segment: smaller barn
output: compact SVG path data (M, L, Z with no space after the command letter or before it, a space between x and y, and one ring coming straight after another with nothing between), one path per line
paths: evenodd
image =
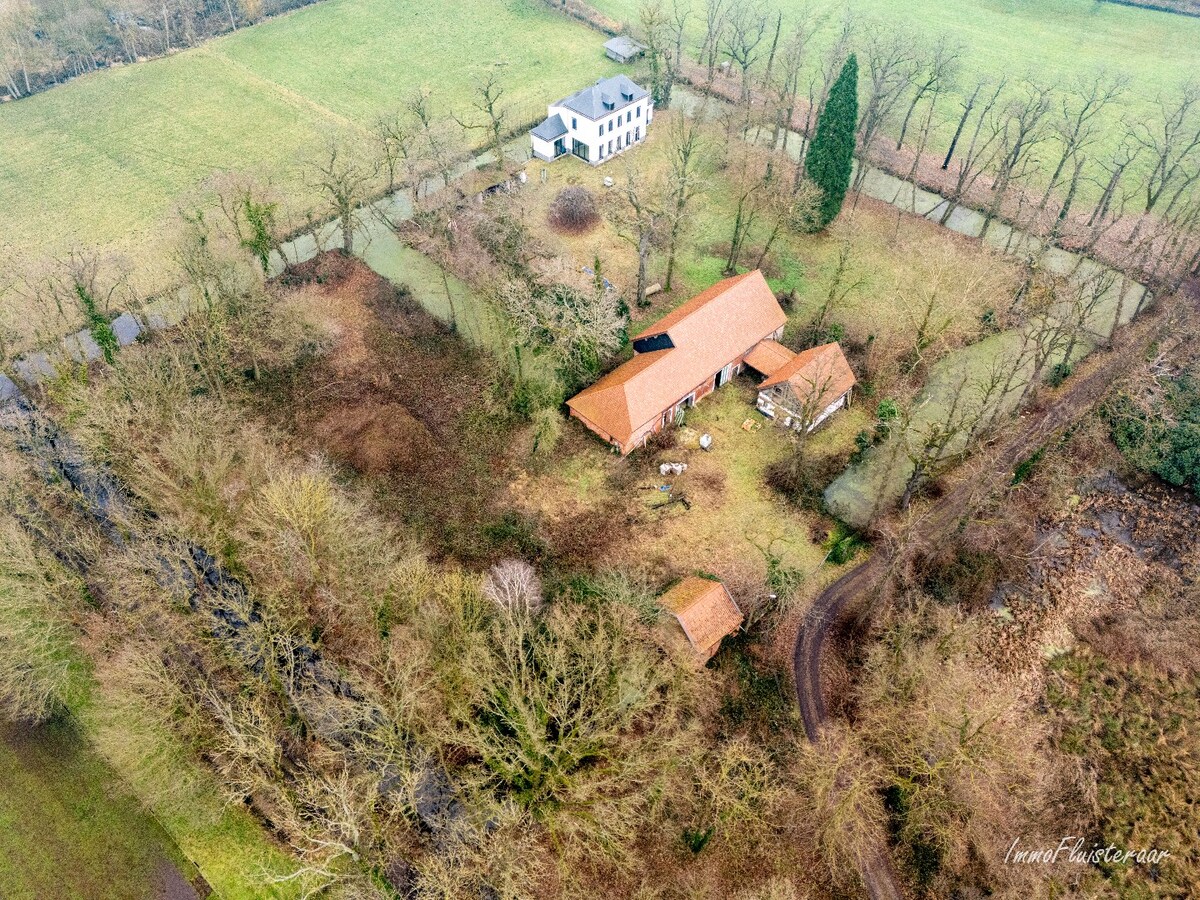
M774 341L762 341L745 360L747 365L766 376L760 384L756 405L759 411L783 425L798 431L811 432L833 413L850 405L856 378L838 343L834 342L814 347L797 354Z
M660 604L675 616L689 642L702 661L706 662L715 655L723 638L736 632L743 621L743 614L722 582L689 575L660 596Z
M608 41L604 45L606 56L613 61L623 64L627 64L640 56L647 48L638 42L626 36L617 36Z

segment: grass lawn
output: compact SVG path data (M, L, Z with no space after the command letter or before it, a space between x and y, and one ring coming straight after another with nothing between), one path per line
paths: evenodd
M176 207L188 197L202 197L201 183L216 172L248 172L272 183L292 213L317 201L304 184L302 162L333 133L366 139L376 117L399 106L418 86L429 87L440 113L466 107L476 75L499 63L508 101L518 105L521 116L615 68L601 53L601 36L531 0L440 0L436 5L410 0L329 0L166 58L97 73L20 102L0 105L0 205L6 224L0 244L7 265L19 270L83 247L126 256L144 290L163 284L165 255L172 245ZM20 324L26 311L8 309L10 328Z
M0 874L0 896L7 898L155 898L166 885L189 880L196 874L170 838L133 797L123 791L112 771L69 725L52 725L28 729L3 724L0 728Z
M766 598L767 552L779 558L781 566L809 576L820 568L825 552L820 545L833 523L789 503L769 488L764 479L767 468L791 452L791 438L783 428L773 427L753 408L754 388L747 378L739 378L690 409L673 448L643 451L621 460L572 419L569 437L550 461L521 472L509 488L513 504L542 521L551 534L561 534L600 509L608 522L621 521L620 529L609 528L598 566L641 572L656 582L695 572L714 574L727 582L732 592L752 609ZM808 453L820 455L836 452L849 443L864 420L859 410L841 413L809 441ZM681 476L661 476L657 467L661 461L686 462L689 469ZM698 437L705 432L714 437L710 452L699 450ZM748 420L763 426L748 432L741 426ZM691 507L667 499L684 496ZM658 489L667 483L670 493Z
M955 339L974 329L985 311L1007 302L1016 283L1015 268L1006 256L922 219L906 215L899 218L889 205L865 197L852 212L848 208L832 231L815 235L781 234L764 270L772 287L781 294L794 290L796 299L789 311L788 338L808 324L828 296L843 245L849 243L851 252L843 281L845 300L832 305L828 321L840 324L853 344L873 343L876 356L886 357L912 346L926 305L934 297L937 323L946 322L944 338ZM568 156L549 166L535 159L527 167L529 181L519 196L530 228L544 238L550 252L577 266L591 266L598 257L604 274L628 297L634 290L637 260L635 247L606 222L579 236L556 234L546 223L547 212L558 191L569 184L580 184L605 201L604 177L625 178L622 160L596 169ZM692 220L682 239L673 291L653 296L650 308L632 310L631 334L721 278L734 216L734 201L719 176L694 200ZM658 114L644 145L628 158L647 178L666 165L672 111ZM667 262L665 253L652 252L648 275L650 283L663 280ZM760 245L751 239L742 260L742 271L755 266Z

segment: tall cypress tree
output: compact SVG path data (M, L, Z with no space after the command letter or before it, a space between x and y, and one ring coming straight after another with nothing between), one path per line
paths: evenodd
M826 227L841 211L850 182L855 148L858 113L858 67L856 55L850 54L830 92L826 105L819 118L816 132L805 159L806 172L813 182L822 190L823 196L819 211L818 230Z

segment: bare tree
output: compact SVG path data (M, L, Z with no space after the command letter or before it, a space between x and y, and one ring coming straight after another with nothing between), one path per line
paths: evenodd
M867 29L863 54L867 79L867 96L861 110L858 129L859 145L863 153L868 152L876 136L893 115L904 91L912 79L916 64L913 35L903 30L876 25ZM857 180L860 184L867 167L861 166Z
M522 560L505 559L493 566L485 576L482 588L483 595L505 612L518 615L532 616L540 612L544 602L541 581L532 565Z
M382 165L387 177L387 193L392 194L399 184L398 177L408 188L411 201L414 208L419 200L422 177L425 161L418 143L416 124L406 115L399 112L380 117L376 125L375 136L379 147Z
M982 233L986 234L990 225L1002 212L1004 202L1013 184L1024 180L1038 166L1034 150L1049 137L1045 122L1054 97L1051 88L1028 79L1022 87L1021 93L998 111L999 121L1000 151L996 158L997 166L992 185L992 199L986 213Z
M692 0L672 0L672 8L669 26L672 40L673 53L672 64L675 72L680 71L683 61L683 47L688 23L693 13Z
M900 503L900 509L907 509L916 491L927 482L934 478L965 451L965 441L960 439L973 430L980 411L971 409L968 400L969 375L964 374L953 386L948 402L944 410L918 423L915 417L910 415L906 423L902 417L902 430L898 439L904 442L912 470L906 482Z
M448 186L452 179L455 160L460 154L457 150L461 143L461 133L458 129L458 123L451 117L445 117L437 114L433 107L431 93L422 87L414 92L408 101L407 108L420 127L425 147L425 156L432 170L441 177L443 187Z
M714 81L719 52L724 40L728 16L728 0L705 0L705 31L699 57L700 65L707 65L707 84L710 88Z
M808 61L808 52L814 28L807 14L800 14L784 46L780 64L780 72L773 98L775 106L773 117L772 147L780 146L780 131L783 135L782 149L786 152L794 115L796 110L802 72Z
M941 167L943 171L948 170L951 161L957 148L960 139L966 127L976 103L987 84L982 79L976 85L970 96L965 99L962 104L962 112Z
M733 0L732 7L728 14L727 27L722 34L724 51L738 67L741 73L741 103L748 105L751 97L750 71L761 55L761 45L766 35L770 19L764 0Z
M702 123L695 118L679 116L672 123L670 134L670 167L669 182L670 200L667 207L668 230L667 241L668 256L664 287L667 292L671 290L679 239L685 229L693 200L707 181L711 155L704 141Z
M983 171L998 154L1001 129L993 119L992 112L1006 85L1002 79L991 93L985 96L966 154L959 159L954 185L947 200L939 223L945 225ZM968 114L964 112L964 118L960 120L959 133L954 138L948 160L952 154ZM978 90L963 108L968 110L976 105Z
M1038 207L1039 213L1045 209L1053 192L1060 186L1063 174L1100 135L1099 120L1105 109L1119 100L1128 87L1128 78L1123 75L1112 75L1102 71L1088 78L1076 81L1069 94L1061 99L1057 118L1053 125L1055 136L1060 148L1060 154Z
M335 138L330 138L323 155L309 164L310 183L321 192L328 204L331 212L340 222L343 252L348 256L354 255L355 232L362 225L361 207L368 197L372 186L379 173L379 163L365 163Z
M1150 157L1151 169L1144 183L1144 212L1148 214L1157 208L1164 196L1171 192L1170 207L1200 175L1200 160L1196 159L1200 151L1200 83L1188 83L1181 88L1177 97L1171 100L1161 94L1156 101L1159 115L1150 121L1140 121L1135 128L1134 136Z
M854 245L851 239L843 239L839 245L837 260L829 288L824 299L808 329L810 340L814 342L823 341L832 311L841 306L850 295L860 289L867 282L863 275L851 272L851 264L853 259Z
M944 93L953 81L963 52L962 45L952 42L944 35L938 38L930 49L916 60L916 64L909 69L909 87L913 93L902 121L896 145L897 150L902 149L912 118L920 104L929 97L932 110L937 97Z
M636 302L640 305L646 304L647 270L649 257L654 244L670 226L672 207L662 184L645 176L627 157L622 185L607 208L608 216L620 236L636 249L638 261L636 292Z
M811 233L819 220L819 211L823 196L822 192L810 179L793 177L787 173L787 167L792 164L781 159L777 164L778 168L773 177L783 179L779 189L768 195L764 211L770 224L754 268L762 268L781 233L787 231L794 233Z
M650 68L650 89L655 108L661 110L669 107L676 70L673 53L670 21L663 0L640 0L638 11L639 22L646 45L646 55Z
M495 157L495 165L498 170L502 170L504 166L503 139L507 129L507 108L501 103L506 91L500 81L499 73L492 69L485 78L476 81L475 98L471 105L479 117L472 121L466 121L452 114L455 121L463 128L469 131L478 130L484 132L486 144Z
M730 248L724 272L727 276L736 274L747 239L765 208L772 192L789 189L780 178L786 159L776 159L776 154L743 141L739 141L729 149L729 156L725 170L735 206Z

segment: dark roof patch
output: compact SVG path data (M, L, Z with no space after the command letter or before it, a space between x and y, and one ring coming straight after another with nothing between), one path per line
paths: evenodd
M533 136L543 140L550 141L554 140L566 134L567 129L560 115L556 114L548 118L532 130Z
M569 109L591 120L599 119L616 109L649 96L649 93L622 73L599 81L595 84L583 89L555 104Z

